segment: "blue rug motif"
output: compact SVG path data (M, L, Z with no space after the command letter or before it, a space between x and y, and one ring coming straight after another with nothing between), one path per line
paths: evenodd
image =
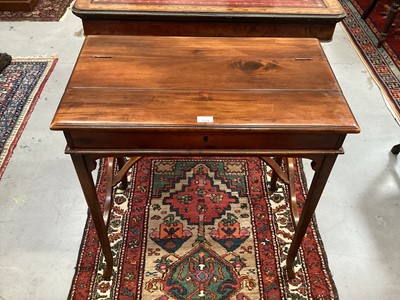
M57 61L57 58L25 58L21 59L14 59L0 74L0 179L5 170L7 164L18 141L39 98L41 92Z

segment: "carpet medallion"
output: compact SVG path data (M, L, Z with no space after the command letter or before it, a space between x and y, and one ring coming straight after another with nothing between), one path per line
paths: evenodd
M23 59L14 59L0 74L0 179L3 173L21 134L37 102L46 82L50 75L58 59L50 58L25 58Z
M359 55L364 62L373 77L380 88L385 98L388 107L396 119L400 124L400 62L399 58L400 48L399 38L396 34L396 30L391 30L390 35L386 41L381 48L377 48L377 37L382 29L386 13L383 13L381 8L385 1L379 1L377 6L369 18L365 21L361 19L360 15L364 10L369 0L361 1L363 8L356 0L339 0L346 12L347 16L342 22L343 26ZM380 16L379 24L374 23L370 18L376 18L376 16Z
M286 186L280 184L276 193L269 192L268 183L271 173L266 164L257 158L209 157L174 158L143 157L129 172L129 186L125 191L116 187L114 194L115 203L110 221L109 236L114 258L113 277L108 281L103 279L101 275L105 265L93 224L89 216L86 226L69 299L222 299L337 299L337 293L326 260L323 248L314 219L308 230L295 263L296 278L292 280L287 279L285 261L293 234L293 227L288 207ZM304 202L306 191L301 162L297 160L296 169L297 198L300 205ZM105 201L105 166L101 163L97 188L100 201Z

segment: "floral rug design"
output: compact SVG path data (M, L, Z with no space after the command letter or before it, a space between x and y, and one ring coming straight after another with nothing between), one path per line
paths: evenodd
M117 186L114 192L115 201L110 222L109 235L114 257L113 276L108 281L101 278L105 265L99 246L97 236L90 217L86 226L69 299L155 299L159 300L178 299L242 299L337 299L337 294L328 266L321 240L314 219L308 230L295 263L296 278L289 280L286 273L286 257L294 231L288 207L286 186L280 183L277 192L271 193L268 188L271 172L265 163L258 158L218 157L192 157L186 158L164 157L144 157L128 172L129 187L124 191ZM297 160L296 169L297 199L300 205L305 201L306 189L301 162ZM105 200L105 170L103 162L100 167L97 189L101 201Z

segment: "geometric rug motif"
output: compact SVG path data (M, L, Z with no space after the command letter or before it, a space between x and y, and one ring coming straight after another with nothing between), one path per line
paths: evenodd
M19 139L39 98L47 80L55 66L57 58L19 58L13 60L0 74L0 179L5 171L6 166Z
M72 0L39 0L37 4L32 11L0 11L0 21L55 21L59 21L62 16L64 15Z
M337 293L328 266L321 239L314 218L308 229L295 262L296 278L289 280L286 271L286 258L294 231L288 204L288 188L279 182L277 192L270 192L268 188L271 171L263 161L255 157L142 157L128 173L128 189L122 190L117 186L114 191L114 201L108 233L114 259L113 274L110 280L104 280L101 275L106 265L90 215L85 228L75 274L68 299L155 299L159 300L180 299L235 299L338 299ZM296 175L297 199L300 209L305 200L306 188L301 160L296 160L295 171ZM99 199L103 204L105 196L106 176L103 161L99 169L97 188Z
M399 37L393 36L394 30L391 29L389 37L382 47L377 48L377 39L383 27L377 27L370 19L377 15L377 11L382 4L379 0L376 8L366 20L362 20L360 16L364 10L369 0L362 1L364 8L362 8L356 0L339 0L348 16L342 21L343 28L350 38L350 40L372 76L381 90L387 105L396 120L400 125L400 67L399 52L400 48ZM381 16L382 22L384 22L384 16ZM381 14L386 16L386 12Z

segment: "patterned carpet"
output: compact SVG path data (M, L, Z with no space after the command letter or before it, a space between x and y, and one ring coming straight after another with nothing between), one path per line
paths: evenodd
M287 278L285 261L293 233L293 226L288 208L286 185L279 184L277 192L269 192L267 183L271 174L265 163L257 158L207 157L179 158L158 158L144 157L130 171L128 179L129 184L126 190L116 188L114 196L115 201L110 222L109 236L114 257L113 275L109 281L103 280L101 275L105 266L94 227L90 218L86 226L69 299L155 299L159 300L188 299L243 300L258 299L337 299L337 293L328 266L321 240L314 220L308 230L295 263L296 278L292 280ZM297 199L300 205L304 202L306 191L301 162L297 161L296 168ZM100 200L105 201L105 169L103 163L100 168L97 188Z
M375 7L369 16L366 20L367 25L370 27L374 34L379 35L384 26L390 7L392 0L381 0L377 2ZM386 48L390 48L396 55L398 58L400 55L400 21L398 16L395 20L386 40ZM370 0L351 0L354 6L362 13L370 5Z
M0 179L5 170L7 164L18 141L39 98L40 94L58 59L50 58L25 58L23 59L13 59L12 63L3 70L0 74Z
M391 30L387 40L380 49L376 47L377 41L377 36L382 29L388 7L388 0L380 1L370 16L366 21L360 19L360 15L368 4L370 0L359 0L361 5L354 0L340 0L341 3L347 14L347 16L342 23L345 30L351 39L355 48L364 62L383 93L387 102L387 105L396 119L400 124L400 62L399 58L400 48L400 33L398 29Z
M38 4L35 7L32 12L24 11L0 11L0 21L58 21L64 14L72 1L73 0L39 0Z

